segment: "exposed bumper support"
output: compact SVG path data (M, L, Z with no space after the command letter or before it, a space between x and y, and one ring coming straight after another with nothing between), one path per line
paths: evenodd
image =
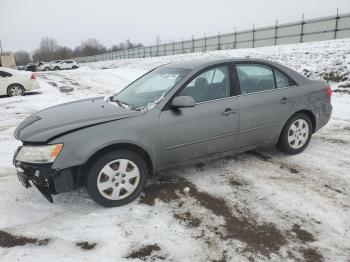
M74 178L74 175L71 169L67 169L59 171L51 169L51 167L47 165L37 165L19 162L20 161L16 161L15 164L17 171L17 175L21 183L25 188L29 188L33 185L37 188L48 201L53 202L52 194L55 194L70 191L74 189L76 185Z

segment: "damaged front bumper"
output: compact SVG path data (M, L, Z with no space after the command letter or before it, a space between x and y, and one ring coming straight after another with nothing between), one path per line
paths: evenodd
M31 187L32 184L39 190L46 199L52 203L53 203L52 193L53 193L51 189L50 190L49 180L48 176L42 174L39 170L35 170L32 172L25 171L22 167L16 166L17 174L19 180L24 187L27 188Z
M26 188L28 188L34 185L48 201L53 202L52 194L56 194L70 191L76 188L76 177L72 169L56 170L52 169L51 166L53 164L38 164L26 163L14 160L14 164L16 168L18 178L22 185Z

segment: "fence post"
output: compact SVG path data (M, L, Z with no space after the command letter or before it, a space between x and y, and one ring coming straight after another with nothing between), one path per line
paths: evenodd
M164 56L166 56L166 44L164 40Z
M207 38L205 34L204 36L204 52L208 51L207 50Z
M172 43L173 55L175 55L175 45L173 41Z
M192 34L192 53L194 53L194 36Z
M276 18L275 28L274 43L274 45L277 45L277 39L278 31L277 33L278 27L278 21Z
M254 48L255 40L255 28L253 23L252 36L252 48Z
M236 49L237 39L237 33L236 28L235 26L234 35L234 43L233 48Z
M336 19L335 22L334 38L335 40L337 38L338 24L339 19L340 19L339 15L339 11L337 7L337 14L335 18Z
M303 41L304 29L304 23L305 25L304 18L304 14L302 15L301 26L301 30L300 39L300 43L304 42Z
M221 50L220 35L220 33L218 30L218 37L217 35L218 39L218 50Z
M183 37L181 38L182 48L182 54L184 54L184 46Z

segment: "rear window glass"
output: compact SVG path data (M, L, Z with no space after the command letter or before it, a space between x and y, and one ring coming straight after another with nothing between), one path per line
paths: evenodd
M277 88L282 88L290 86L290 81L289 77L284 74L278 70L274 69L275 76Z

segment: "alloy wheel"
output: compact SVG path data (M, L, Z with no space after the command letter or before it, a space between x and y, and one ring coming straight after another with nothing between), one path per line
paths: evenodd
M9 95L12 96L19 96L23 95L23 90L20 86L16 85L12 86L11 86L9 90Z
M97 178L97 187L100 194L104 197L110 200L118 200L123 199L127 197L134 192L138 185L140 180L140 173L138 168L136 164L130 160L126 159L117 159L106 164L101 170Z
M291 125L288 132L288 142L290 146L294 149L298 149L304 146L308 139L309 135L309 125L307 121L303 119L296 119Z

